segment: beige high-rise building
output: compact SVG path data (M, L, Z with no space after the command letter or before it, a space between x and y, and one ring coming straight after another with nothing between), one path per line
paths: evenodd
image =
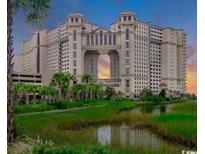
M186 92L186 35L182 29L166 28L154 25L148 22L142 22L131 12L122 12L114 23L111 24L111 28L109 30L87 21L82 15L77 13L69 14L66 22L53 29L47 29L36 31L30 40L21 42L22 72L27 72L40 73L41 75L42 84L49 84L52 74L57 71L69 72L76 76L79 82L82 75L85 74L89 74L96 80L106 86L112 86L126 95L132 97L138 97L142 89L146 87L151 89L155 95L161 91L161 84L171 91L178 91L182 93ZM98 58L100 54L108 54L110 58L110 79L99 79L98 74Z

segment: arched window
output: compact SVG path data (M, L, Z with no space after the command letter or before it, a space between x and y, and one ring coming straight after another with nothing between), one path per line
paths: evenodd
M104 44L103 43L103 31L101 29L100 34L100 45Z
M126 29L126 40L129 40L129 29Z
M73 30L73 41L76 41L76 30Z

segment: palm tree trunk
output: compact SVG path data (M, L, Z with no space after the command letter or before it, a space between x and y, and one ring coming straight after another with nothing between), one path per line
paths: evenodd
M36 104L36 93L34 91L33 96L33 103Z
M10 143L14 141L14 126L13 109L13 101L12 84L12 75L13 65L12 61L13 55L13 47L12 49L13 41L12 31L13 19L13 5L11 0L7 0L7 142Z
M58 85L59 93L59 100L63 99L62 98L62 94L61 87L62 86Z
M29 94L27 92L26 97L26 104L29 104Z
M70 97L70 86L68 84L67 91L67 95L66 97L69 101Z

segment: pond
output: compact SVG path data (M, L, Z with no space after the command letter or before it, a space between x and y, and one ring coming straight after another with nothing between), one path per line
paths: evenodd
M164 152L168 151L174 154L175 153L181 153L182 150L190 150L189 148L178 144L174 144L163 139L146 128L132 128L124 124L118 125L112 125L108 124L110 125L102 125L89 127L87 128L83 128L79 130L66 131L66 132L69 137L67 141L72 144L86 144L84 143L91 144L95 144L108 145L112 147L122 147L126 149L133 148L139 149L140 148L144 149L148 149L154 152L159 151L164 151ZM171 111L172 105L173 104L168 104L166 105L161 105L153 106L147 105L138 107L127 111L122 111L130 113L129 112L138 114L142 114L151 113L155 115L164 114Z
M138 114L142 114L151 113L155 115L158 115L167 113L171 111L174 104L165 104L161 105L143 105L135 108L125 112L129 112Z
M94 127L84 128L80 130L70 131L66 132L69 134L69 143L74 144L78 143L79 144L95 144L108 145L112 147L119 147L127 149L132 148L140 149L139 148L145 149L149 149L149 150L154 152L159 151L168 151L174 154L177 153L181 153L182 150L188 150L190 149L181 145L174 144L160 138L160 137L153 133L149 130L145 128L131 128L128 126L124 124L120 125L105 125Z

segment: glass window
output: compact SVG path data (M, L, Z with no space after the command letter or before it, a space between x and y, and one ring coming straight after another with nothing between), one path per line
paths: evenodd
M116 45L116 34L113 34L113 44Z
M94 45L94 36L95 35L91 34L91 45Z
M76 41L76 30L73 30L73 41Z
M113 44L112 43L112 36L113 35L109 34L109 45Z
M129 42L126 42L126 48L129 48Z
M75 18L75 21L78 22L78 18Z
M129 29L126 29L126 40L129 40Z
M131 16L128 16L128 20L131 21Z
M127 20L126 16L124 16L123 19L125 22Z
M73 57L76 58L76 52L73 52Z
M100 45L104 44L103 43L103 31L101 29L100 34Z
M87 45L91 44L90 43L90 38L88 33L87 35Z
M73 43L73 49L74 49L78 48L76 47L76 43Z
M98 45L98 34L96 34L95 37L95 44Z
M104 45L107 45L107 34L105 34L104 37Z
M73 70L75 77L76 75L76 68L74 68Z

